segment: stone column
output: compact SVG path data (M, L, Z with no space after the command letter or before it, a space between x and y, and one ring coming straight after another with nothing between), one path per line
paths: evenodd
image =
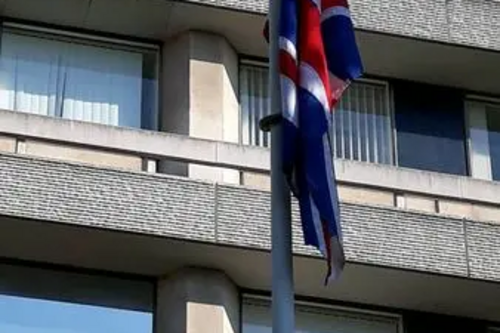
M157 296L157 303L155 319L155 333L240 333L240 302L238 289L223 272L208 269L190 268L185 268L163 279L158 283Z
M163 59L162 64L161 130L206 139L238 143L239 136L238 74L239 70L237 53L223 36L205 32L187 31L172 38L165 43L162 54ZM159 171L202 179L232 183L239 183L239 173L234 171L201 166L176 163L162 163Z

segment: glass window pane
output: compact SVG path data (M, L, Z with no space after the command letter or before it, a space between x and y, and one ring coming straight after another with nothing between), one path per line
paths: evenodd
M270 134L262 132L259 128L259 120L270 114L270 102L268 94L268 70L264 67L248 65L242 65L240 69L240 112L242 140L243 144L255 145L259 146L268 147L270 140Z
M157 51L147 50L131 50L108 45L87 44L64 40L52 35L36 35L27 31L4 31L1 36L0 71L0 108L116 126L149 128L155 126L156 108L156 57L152 56Z
M310 333L398 333L399 329L399 316L367 314L360 312L321 307L317 306L296 304L296 328L295 332ZM272 321L269 301L246 298L243 304L243 329L242 333L272 333Z
M113 332L128 333L152 333L152 314L143 312L79 304L10 296L0 295L0 332L19 333L105 333Z
M391 116L386 85L361 82L355 82L346 90L333 113L331 131L334 156L338 158L349 159L377 163L392 163L392 129ZM258 122L262 117L271 114L267 89L268 69L261 66L242 64L240 74L240 99L242 143L267 147L269 146L269 134L262 133L258 128Z
M500 180L500 105L475 101L466 103L468 125L469 155L471 170L471 175L475 178L490 180Z
M468 125L468 132L470 144L469 148L471 173L473 177L481 179L491 179L491 167L488 137L486 112L484 106L478 103L467 103Z
M490 155L491 167L491 174L493 180L500 180L500 107L487 106L486 110L487 118L488 139Z
M65 271L20 265L0 264L0 332L19 333L68 333L72 332L85 333L106 333L110 332L133 333L153 333L153 307L155 282L149 280Z
M383 85L360 82L355 82L346 91L334 112L334 127L333 136L336 136L335 155L338 158L342 158L375 163L391 163L392 159L391 115L387 98L387 87Z
M397 143L398 165L402 167L449 174L462 175L466 174L465 125L463 92L457 89L412 82L395 80L392 86L394 91L395 125L397 129Z

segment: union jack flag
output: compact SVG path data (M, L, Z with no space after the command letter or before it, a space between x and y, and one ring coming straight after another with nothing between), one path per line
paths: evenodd
M280 49L279 60L284 142L282 149L283 154L284 172L288 179L292 190L299 203L305 244L315 246L327 261L328 267L326 282L339 276L343 269L345 262L342 239L338 197L334 172L333 157L330 136L330 121L333 109L345 90L351 82L362 75L363 67L357 46L354 31L347 0L282 0L280 18L279 43ZM263 32L268 40L268 22Z

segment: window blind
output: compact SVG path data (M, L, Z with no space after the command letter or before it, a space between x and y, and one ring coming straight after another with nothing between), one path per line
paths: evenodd
M393 149L392 118L387 84L369 83L360 81L352 84L343 95L333 113L331 121L332 127L331 134L334 156L339 158L377 163L393 164ZM271 113L268 92L268 67L249 64L242 64L240 74L240 122L241 140L242 144L270 147L270 134L261 132L258 125L261 119Z

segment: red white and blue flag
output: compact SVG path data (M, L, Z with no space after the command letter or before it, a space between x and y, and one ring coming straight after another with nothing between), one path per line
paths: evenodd
M328 263L327 280L337 278L343 269L345 261L343 249L338 197L334 173L333 158L330 136L330 118L335 106L344 91L351 82L362 75L363 68L355 38L354 31L347 0L282 0L280 19L279 43L280 49L279 61L284 140L283 153L284 170L293 192L299 203L305 244L317 247ZM266 22L265 34L268 39L268 26Z

